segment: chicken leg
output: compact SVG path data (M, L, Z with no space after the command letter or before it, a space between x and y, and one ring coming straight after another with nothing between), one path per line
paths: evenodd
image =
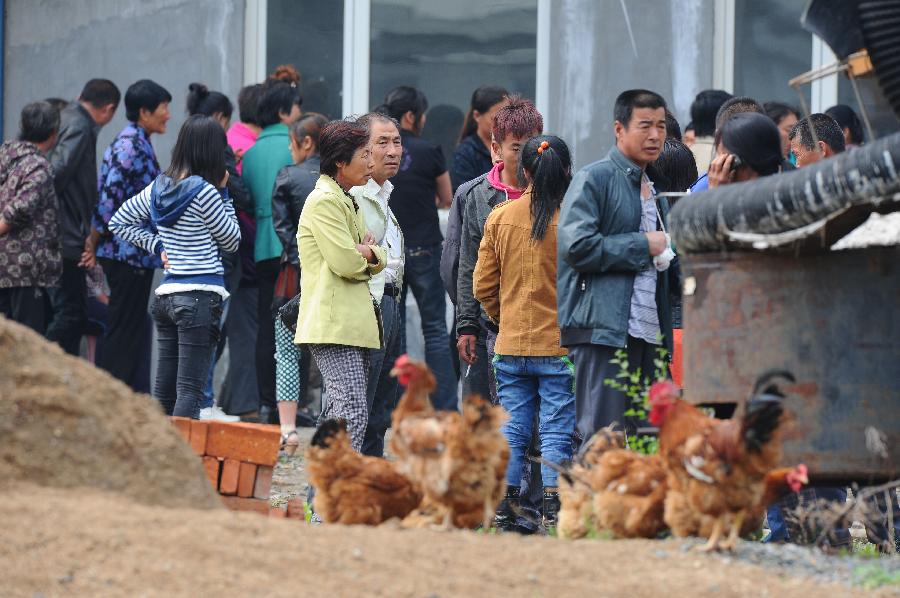
M724 515L717 518L714 523L712 531L707 543L703 545L693 547L692 550L699 552L708 552L719 549L719 545L724 529L724 520L725 516Z
M743 509L736 514L729 534L727 539L720 543L719 547L726 550L733 551L736 547L741 528L746 515Z

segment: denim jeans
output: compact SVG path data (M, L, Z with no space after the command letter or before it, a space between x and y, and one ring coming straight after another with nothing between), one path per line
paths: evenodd
M512 486L521 486L525 454L531 440L535 412L538 413L541 452L544 459L557 464L571 459L573 452L572 440L575 427L574 367L567 357L521 357L496 354L493 361L498 387L498 393L501 405L508 411L510 417L502 428L510 447L510 457L507 469L507 483ZM543 486L548 487L557 487L557 472L542 464L541 471Z
M434 374L437 382L437 388L430 398L437 409L448 410L457 410L457 383L451 359L446 318L446 294L440 276L441 243L432 246L418 247L407 247L404 271L405 285L400 303L402 321L405 322L405 302L407 290L411 290L417 303L421 318L425 347L425 361Z
M219 294L206 291L185 291L156 297L151 308L153 318L156 324L158 341L158 361L154 395L167 414L197 419L211 360L218 340L222 310L222 299Z
M367 400L369 416L362 449L364 455L384 457L384 437L391 423L391 416L399 397L399 385L397 379L389 374L401 352L402 331L399 306L397 298L386 294L381 301L381 307L384 335L384 349L370 351L370 367L367 388Z

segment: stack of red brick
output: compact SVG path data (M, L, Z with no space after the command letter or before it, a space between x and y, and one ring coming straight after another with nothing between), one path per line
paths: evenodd
M229 423L172 417L171 421L196 453L202 457L205 469L212 485L218 491L227 507L233 510L257 512L263 514L269 514L269 498L273 469L277 459L280 440L280 432L277 426L243 423Z

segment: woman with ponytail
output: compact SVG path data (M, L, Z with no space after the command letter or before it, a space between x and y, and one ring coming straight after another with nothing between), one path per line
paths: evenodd
M505 88L489 85L482 85L473 92L469 110L465 118L453 158L451 173L452 190L454 194L459 186L488 172L493 166L491 151L491 136L494 119L498 110L508 102L509 93Z
M563 199L571 179L571 157L565 142L558 137L541 135L529 139L521 151L519 172L527 188L520 198L498 205L487 219L474 273L474 293L487 315L499 329L493 361L500 403L511 414L503 429L511 449L507 472L508 493L497 514L497 527L511 530L517 512L525 454L531 438L534 415L538 413L541 454L545 460L558 464L572 458L572 437L575 427L574 367L560 343L560 332L557 322L556 274L557 270L557 224ZM541 472L544 489L543 510L545 526L555 525L559 504L556 470L542 464Z

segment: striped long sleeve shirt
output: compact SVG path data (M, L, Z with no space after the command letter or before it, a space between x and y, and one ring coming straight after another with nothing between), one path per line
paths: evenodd
M118 237L153 254L166 253L169 266L162 285L179 285L176 289L220 287L224 290L223 268L219 251L232 252L237 250L240 239L240 231L232 203L227 197L223 197L213 185L204 183L175 223L169 226L153 221L151 214L152 182L137 195L127 200L116 212L110 221L109 228Z

